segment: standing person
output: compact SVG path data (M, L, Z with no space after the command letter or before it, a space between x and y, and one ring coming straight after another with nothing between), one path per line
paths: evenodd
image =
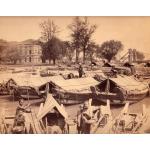
M16 112L13 128L13 133L24 133L25 127L25 118L24 113L31 113L31 110L28 110L28 108L30 105L29 104L27 105L24 104L24 100L22 99L20 99L19 102L19 104L17 108L16 107Z
M79 74L79 78L82 78L84 71L83 72L83 68L80 62L79 64L78 72Z
M82 123L82 116L81 118L83 111L83 105L80 105L80 109L77 113L77 128L78 134L82 134L81 133L82 128L81 130Z
M112 77L117 78L118 71L116 70L114 66L113 65L111 69Z
M93 117L91 113L90 115L89 109L88 111L89 105L87 102L85 102L83 108L83 110L81 114L81 124L80 125L81 129L81 133L84 134L90 134L91 132L91 125L96 122L95 121L92 117Z
M26 113L30 113L31 111L32 110L28 110L28 109L30 105L30 104L25 105L24 102L23 98L22 100L21 98L19 101L19 104L16 109L16 117L18 115L19 111L21 111Z
M19 109L17 116L16 115L13 127L13 132L14 134L18 134L25 133L25 116L24 116L22 111L20 110Z

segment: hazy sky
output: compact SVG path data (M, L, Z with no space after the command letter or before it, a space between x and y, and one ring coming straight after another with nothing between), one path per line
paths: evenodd
M88 17L91 24L96 24L98 27L93 37L97 44L100 44L105 41L113 39L122 41L122 42L124 46L124 51L127 51L128 48L135 48L139 50L144 52L149 59L150 57L150 51L149 53L150 47L150 17ZM40 36L40 31L39 23L48 18L53 20L60 28L60 32L58 36L63 40L68 40L70 39L69 30L67 27L72 21L73 17L0 17L0 38L10 41L22 41L28 39L38 39Z

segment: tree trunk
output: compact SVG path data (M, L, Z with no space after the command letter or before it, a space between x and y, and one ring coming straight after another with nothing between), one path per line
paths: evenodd
M56 63L56 59L53 59L53 65L57 64Z
M80 62L79 61L79 51L80 50L76 49L76 63Z
M49 64L51 64L51 59L49 59Z
M17 60L14 60L14 64L18 63L17 62Z
M83 51L83 63L85 63L85 48Z
M93 61L93 54L90 54L90 60L92 64Z
M108 61L108 63L110 63L111 59L107 59Z

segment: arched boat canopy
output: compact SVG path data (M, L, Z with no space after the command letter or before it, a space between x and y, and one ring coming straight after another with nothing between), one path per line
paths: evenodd
M100 83L93 78L91 77L87 77L85 78L70 79L68 80L58 80L52 81L52 85L53 84L62 89L66 91L78 91L82 90L86 89L85 90L89 89L89 91L91 86L95 86L99 84Z
M148 84L145 84L134 79L134 77L130 76L125 76L121 75L123 76L118 75L117 78L110 78L110 80L111 80L115 83L120 87L126 90L126 91L137 90L141 91L142 90L148 90Z
M112 91L112 88L117 87L115 86L119 87L124 90L128 92L129 91L138 91L136 92L140 91L138 92L143 91L148 92L148 84L143 83L138 81L134 79L135 78L131 76L117 75L117 78L110 78L103 81L98 85L98 87L104 90L106 86L107 82L108 84L107 80L109 80L110 91Z
M59 105L57 101L53 98L51 94L49 94L48 93L47 98L45 102L44 106L40 107L37 118L39 119L37 120L40 120L47 114L52 111L52 109L56 108L61 115L66 119L68 118L68 116L67 112L66 112L64 107L62 106L64 105Z

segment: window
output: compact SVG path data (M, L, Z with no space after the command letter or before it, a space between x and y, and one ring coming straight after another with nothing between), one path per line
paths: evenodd
M30 48L29 53L30 56L32 52Z
M41 54L41 49L39 49L38 52L38 54Z
M31 62L31 57L29 57L29 62Z

